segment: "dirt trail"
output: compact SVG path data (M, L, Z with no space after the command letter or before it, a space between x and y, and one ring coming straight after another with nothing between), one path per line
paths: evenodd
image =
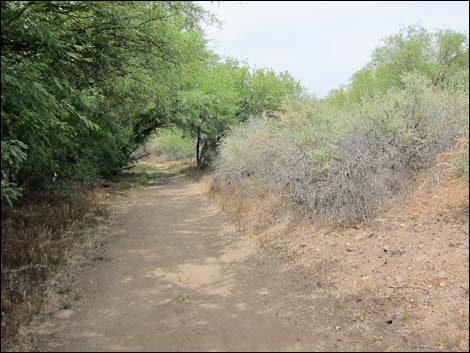
M111 229L114 238L103 250L103 258L82 274L80 291L88 300L73 308L73 315L67 319L53 319L45 323L42 334L44 350L62 351L288 351L304 349L296 326L281 318L273 308L269 285L272 280L253 268L251 251L220 211L213 207L201 185L182 177L175 177L166 185L150 187L133 195L117 217Z
M48 310L21 334L29 350L44 351L437 351L468 351L468 187L453 183L443 183L439 189L419 188L404 208L399 202L381 218L350 228L326 233L309 225L280 222L251 237L249 231L242 236L208 196L207 187L180 175L169 179L168 183L133 192L117 210L117 217L109 230L108 243L90 255L94 261L85 261L85 267L78 265L78 289L66 294L67 298L81 295L70 302L71 310ZM269 206L255 203L247 215L255 217L256 211Z

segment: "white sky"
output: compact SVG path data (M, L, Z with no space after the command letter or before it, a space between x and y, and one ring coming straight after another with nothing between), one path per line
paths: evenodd
M440 29L450 29L468 33L469 23L469 2L422 2L418 1L396 2L376 2L360 1L356 2L296 1L223 1L215 2L201 1L203 6L217 16L222 23L222 28L206 27L207 36L211 41L211 46L218 54L231 56L246 61L251 67L269 67L279 71L287 70L306 87L310 93L323 97L332 89L348 82L353 73L364 66L370 59L372 51L380 42L383 37L398 32L401 26L419 23L429 30Z

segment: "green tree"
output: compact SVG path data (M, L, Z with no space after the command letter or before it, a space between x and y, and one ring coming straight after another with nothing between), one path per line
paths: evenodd
M442 30L434 32L430 32L418 25L403 28L396 34L387 37L383 40L381 45L374 50L371 61L365 67L353 74L350 84L341 91L336 90L331 92L327 100L331 105L342 106L346 104L359 102L363 97L370 97L394 87L403 88L405 83L401 80L408 73L416 73L431 80L434 86L443 86L449 88L468 87L469 49L468 35L449 30Z
M83 181L96 177L108 177L128 163L132 152L154 129L174 117L178 104L174 92L181 88L183 67L206 51L199 23L204 20L210 20L210 16L196 3L165 1L160 2L42 1L6 1L1 3L1 113L2 147L11 145L11 141L18 141L26 147L21 150L28 154L13 167L2 157L2 198L7 186L23 186L27 188L43 189L49 185L55 172L60 182Z
M468 78L469 60L469 46L468 37L464 34L449 30L444 30L436 32L435 36L435 54L433 60L432 80L434 85L444 84L451 79L463 74L466 72Z
M196 140L195 155L198 167L202 167L209 157L209 153L214 151L224 136L229 127L240 121L238 115L247 78L249 73L247 66L240 66L238 62L232 59L221 61L215 55L211 55L196 70L187 73L187 85L180 95L180 107L178 125Z
M283 101L288 98L300 97L304 90L300 83L287 72L277 74L273 70L265 69L252 70L246 65L228 57L222 61L215 54L210 54L207 59L199 62L199 66L186 73L185 78L187 82L186 87L180 94L180 109L178 123L180 127L195 139L195 155L198 167L202 167L209 161L227 132L231 127L252 117L259 117L263 115L272 117L274 112L280 108Z
M255 117L264 114L268 116L272 116L274 112L278 110L284 100L290 98L299 98L304 92L303 86L287 72L277 73L271 69L257 69L252 73L248 90L246 96L247 106L246 115Z

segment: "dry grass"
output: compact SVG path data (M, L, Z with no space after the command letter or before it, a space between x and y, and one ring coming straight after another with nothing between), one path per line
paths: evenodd
M76 267L94 258L96 249L105 239L104 230L112 217L111 206L122 195L126 195L125 191L165 183L173 176L186 173L193 163L186 161L177 161L156 163L155 157L148 157L116 178L114 182L99 183L82 190L71 196L45 195L32 195L20 204L12 208L2 207L1 220L1 265L2 351L22 342L15 342L18 330L46 307L53 307L57 310L66 307L79 295L73 287Z
M1 329L2 350L11 344L20 326L29 322L34 315L40 311L47 302L49 280L69 261L74 250L88 241L89 236L96 225L104 222L109 217L109 209L106 205L105 200L111 193L110 188L105 189L96 186L83 191L80 195L63 197L57 196L34 196L13 208L2 207L1 220L1 306L2 310Z
M290 224L303 215L298 210L290 206L288 200L288 196L283 189L272 190L268 193L262 192L258 192L252 181L249 177L241 184L233 184L229 186L218 186L216 177L211 184L211 193L222 210L231 215L232 220L238 229L251 236L255 235L278 223Z

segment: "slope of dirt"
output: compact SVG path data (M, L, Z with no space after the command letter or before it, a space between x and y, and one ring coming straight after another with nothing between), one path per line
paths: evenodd
M303 290L304 296L298 300L297 309L291 316L313 316L320 319L336 333L326 340L330 343L320 348L329 349L333 340L340 340L335 347L341 350L371 350L400 351L404 350L445 351L469 351L469 256L468 211L469 199L468 182L454 177L443 177L438 185L432 185L430 178L417 183L413 193L397 201L380 216L370 222L349 228L334 230L310 224L281 222L252 237L271 256L283 259L282 267L296 274L308 289ZM310 332L328 332L314 321L305 319L303 323ZM308 336L311 340L306 346L315 346L314 337ZM255 214L256 210L250 209L244 212ZM252 219L266 218L265 213L261 215ZM256 209L263 209L263 205L257 205Z

